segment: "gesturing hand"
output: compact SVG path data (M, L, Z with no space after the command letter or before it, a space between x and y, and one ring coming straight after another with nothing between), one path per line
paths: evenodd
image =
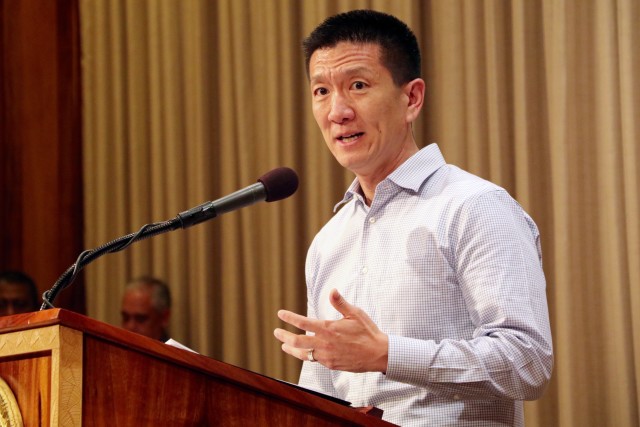
M287 353L302 360L308 360L309 351L313 349L313 359L330 369L353 372L385 372L387 367L388 351L388 336L383 333L363 310L348 303L334 288L329 295L331 305L344 316L340 320L321 320L313 319L285 310L279 310L278 317L283 321L305 331L314 333L315 335L295 334L279 328L275 329L274 334L282 343L282 350Z

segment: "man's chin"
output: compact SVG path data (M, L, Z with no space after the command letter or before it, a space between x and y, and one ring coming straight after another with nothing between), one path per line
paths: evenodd
M361 170L361 166L360 168L357 163L341 162L339 162L343 168L344 168L355 175L359 175Z
M338 153L333 155L340 165L344 168L354 173L354 174L358 174L358 171L362 169L367 163L366 159L360 154L356 153Z

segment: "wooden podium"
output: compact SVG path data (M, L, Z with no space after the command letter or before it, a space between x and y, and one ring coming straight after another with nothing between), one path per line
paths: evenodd
M291 385L197 354L161 343L66 310L53 309L32 313L0 317L0 377L9 385L18 404L25 426L243 426L390 426L394 425L373 416Z

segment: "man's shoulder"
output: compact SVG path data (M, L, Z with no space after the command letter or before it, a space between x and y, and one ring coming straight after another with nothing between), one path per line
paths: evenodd
M503 188L496 184L472 173L450 164L447 164L441 168L427 181L421 192L423 196L432 197L445 197L461 201L475 198L490 192L507 192Z

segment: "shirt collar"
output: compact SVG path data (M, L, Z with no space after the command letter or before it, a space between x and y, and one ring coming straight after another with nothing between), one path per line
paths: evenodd
M400 187L412 190L416 193L422 185L437 169L446 164L445 160L437 144L431 143L412 156L403 163L385 179L394 183ZM342 200L335 205L333 211L336 212L339 207L353 199L360 197L360 184L356 177L346 191Z

